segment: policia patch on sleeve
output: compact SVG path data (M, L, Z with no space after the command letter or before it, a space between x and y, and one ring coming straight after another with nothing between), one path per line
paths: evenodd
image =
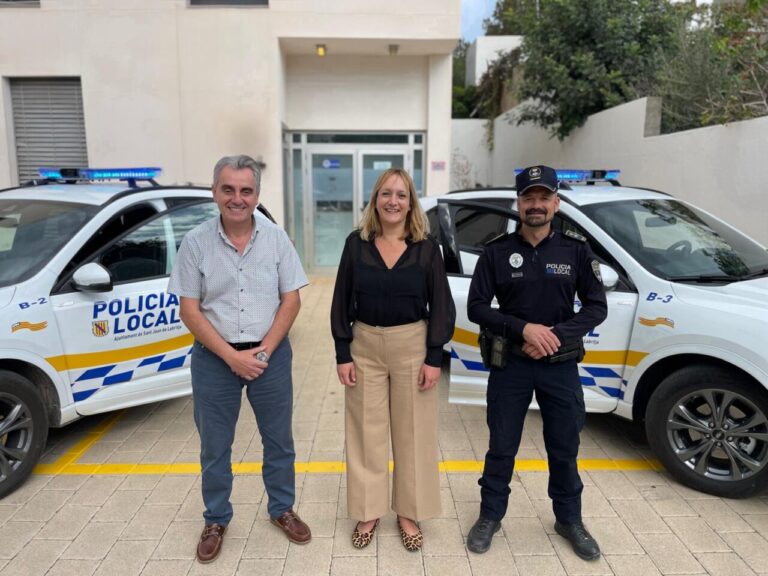
M591 262L591 266L594 274L598 281L602 282L602 279L600 269L600 265L598 261L596 260L592 260Z

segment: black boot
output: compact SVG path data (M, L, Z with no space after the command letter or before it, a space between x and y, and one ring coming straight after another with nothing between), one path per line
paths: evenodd
M474 524L469 533L467 540L467 548L474 553L484 553L490 548L493 536L500 528L502 524L498 521L492 520L479 516L478 520Z
M575 553L581 558L585 560L595 560L599 558L601 553L597 543L584 526L582 522L570 524L564 524L556 521L554 526L557 533L566 539L570 542Z

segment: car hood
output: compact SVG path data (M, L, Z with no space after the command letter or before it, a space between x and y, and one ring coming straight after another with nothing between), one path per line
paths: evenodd
M0 309L6 307L12 300L15 293L16 286L9 286L0 288Z
M698 285L677 283L673 284L675 294L681 300L706 306L710 309L715 309L737 314L768 320L768 309L766 305L768 301L768 278L761 278L753 280L736 282L727 285L717 286Z

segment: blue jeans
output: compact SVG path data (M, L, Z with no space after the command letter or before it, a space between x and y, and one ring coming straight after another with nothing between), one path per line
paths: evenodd
M230 498L232 487L231 448L241 404L242 388L246 387L247 396L253 410L262 439L264 453L262 475L268 497L268 511L271 517L277 517L292 508L295 500L295 455L292 434L292 404L293 400L291 371L292 351L287 336L271 355L268 368L256 380L246 380L236 375L222 359L195 341L191 362L191 373L195 421L201 442L202 492L205 509L203 516L207 525L215 523L227 526L233 514Z
M489 450L486 455L483 475L479 482L481 489L481 515L490 519L500 521L506 513L510 490L509 486L529 404L535 391L543 422L543 434L548 458L549 474L548 493L553 502L554 515L558 521L567 524L581 521L581 496L583 485L578 474L577 463L579 436L585 420L585 409L582 389L576 361L551 364L510 355L505 369L491 369L487 392L487 422L490 434Z

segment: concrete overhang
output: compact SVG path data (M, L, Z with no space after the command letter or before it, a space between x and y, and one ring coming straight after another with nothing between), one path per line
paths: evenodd
M287 55L315 55L317 44L325 45L328 56L348 55L381 56L412 56L447 55L452 53L458 41L458 38L416 39L390 38L350 38L328 37L279 37L279 44L283 53ZM397 55L390 55L390 45L397 45Z

